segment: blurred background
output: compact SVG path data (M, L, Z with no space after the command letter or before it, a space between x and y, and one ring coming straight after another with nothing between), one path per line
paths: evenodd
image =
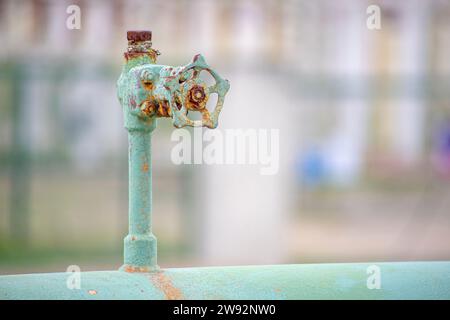
M127 30L153 30L153 47L161 52L159 64L186 65L196 53L203 53L210 65L231 82L218 129L280 129L280 169L277 175L261 176L256 165L175 165L170 161L172 122L163 118L153 136L154 204L154 232L158 238L160 267L251 264L420 260L450 260L450 18L450 1L284 0L211 1L207 0L101 1L0 0L0 274L63 271L70 265L79 265L81 270L116 269L122 264L123 237L127 234L127 136L114 86L121 70ZM81 8L81 30L66 28L67 6L74 4ZM379 30L367 27L369 5L378 5L382 12Z

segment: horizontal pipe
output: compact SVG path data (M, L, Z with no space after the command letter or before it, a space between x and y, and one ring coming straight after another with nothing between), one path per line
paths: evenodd
M390 262L385 263L353 263L251 266L188 268L160 269L160 271L147 273L129 273L121 271L80 272L79 288L70 289L67 285L69 277L73 277L74 273L55 273L0 276L0 299L257 299L430 299L450 299L450 262ZM369 289L367 283L373 269L369 267L374 265L378 267L380 278L380 289Z

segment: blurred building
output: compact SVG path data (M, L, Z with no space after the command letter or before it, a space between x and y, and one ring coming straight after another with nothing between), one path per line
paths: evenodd
M305 213L315 213L323 205L331 216L343 205L348 216L363 215L369 205L356 201L362 190L377 195L393 184L401 190L445 181L431 160L441 117L448 116L449 100L450 3L439 0L398 2L347 0L343 1L257 0L232 1L192 0L112 1L0 0L0 233L0 242L27 238L31 246L54 248L79 247L120 248L127 224L127 141L115 87L126 45L126 29L149 29L153 31L153 46L162 52L158 63L174 65L186 64L197 52L204 54L208 62L232 81L219 128L272 128L280 130L280 172L274 176L261 176L253 166L176 166L170 162L171 122L162 120L154 136L155 228L164 254L181 264L278 263L300 259L318 249L317 260L326 260L333 248L319 249L325 235L316 233L322 222L302 220ZM381 8L381 30L370 30L367 26L367 6L376 4ZM68 5L78 5L81 10L81 30L71 30L66 27ZM366 255L353 250L335 251L333 258L345 251L349 259L361 257L383 258L381 245ZM320 191L332 189L339 201L329 203ZM311 233L303 229L301 221L311 224ZM435 189L427 189L434 204ZM434 253L440 258L448 247ZM348 191L350 201L339 197ZM349 235L343 243L355 243ZM412 208L403 206L404 215ZM397 213L387 205L386 212ZM393 235L404 231L390 230ZM440 167L449 163L441 160Z

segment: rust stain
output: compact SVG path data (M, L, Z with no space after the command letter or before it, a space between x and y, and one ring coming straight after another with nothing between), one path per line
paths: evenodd
M127 265L124 267L124 271L130 273L136 272L135 271L135 269L131 266Z
M155 287L162 291L165 297L165 299L170 300L177 300L184 299L184 297L180 289L176 288L173 284L170 278L162 272L158 272L158 273L153 274L150 276L150 280L151 280Z
M142 84L145 90L149 91L153 91L154 87L154 85L152 81L145 80L145 82L143 79Z
M125 265L122 270L128 273L145 273L150 271L151 270L147 267L141 267L129 265Z
M166 117L171 117L172 115L171 109L169 105L167 100L163 100L165 101L162 101L161 105L163 109L164 112L160 114L162 115L159 116Z
M155 99L151 98L149 100L145 100L141 105L141 111L145 113L146 115L150 117L154 115L155 114L158 107L158 103Z
M185 103L187 107L187 109L192 110L200 110L205 108L208 100L208 97L203 86L199 85L193 85L188 91L186 96Z
M142 169L143 172L148 172L149 168L149 164L147 162L143 164Z
M124 57L127 62L133 59L135 59L144 56L148 56L154 64L156 62L157 56L159 52L155 50L151 49L151 51L147 52L132 52L134 51L126 52L124 53Z
M159 101L153 97L150 97L150 98L146 100L142 103L140 108L143 113L149 117L155 116L160 117L170 117L172 116L172 112L169 105L167 100L163 100Z
M152 32L147 30L134 30L130 31L127 31L127 40L130 41L134 42L147 41L151 41L152 39Z

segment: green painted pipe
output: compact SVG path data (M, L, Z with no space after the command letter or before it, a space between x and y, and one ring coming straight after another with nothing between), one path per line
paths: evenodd
M147 96L141 92L136 93L137 89L136 81L134 69L142 66L155 65L157 52L149 46L141 49L141 44L151 40L151 33L143 33L144 38L136 44L132 37L134 35L129 36L130 48L135 48L133 52L126 52L124 65L117 84L118 92L118 97L123 109L125 127L128 131L129 151L129 232L124 241L124 264L120 270L134 272L138 271L146 272L158 269L157 262L157 239L152 233L152 181L151 158L151 136L157 121L155 117L145 117L140 108L141 100L145 100Z
M151 134L155 126L150 124L147 130L129 130L129 225L129 233L124 240L124 266L122 267L125 271L132 266L132 268L146 268L142 271L149 271L153 269L157 269L157 242L156 238L152 233L152 216L151 212L152 208L151 177L152 179L151 160ZM156 123L156 118L152 123Z
M115 271L80 272L79 289L69 289L67 282L74 273L58 273L0 276L0 299L257 299L428 299L450 299L450 262L399 262L391 263L318 264L255 266L164 269L148 273L131 273ZM379 267L380 283L379 289L368 289L367 282L369 277L368 268L372 265Z

